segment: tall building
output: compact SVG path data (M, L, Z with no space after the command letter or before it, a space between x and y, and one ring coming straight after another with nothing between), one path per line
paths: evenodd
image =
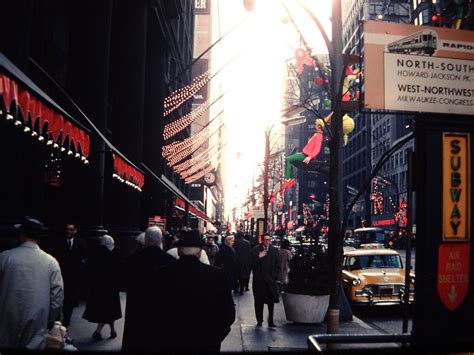
M188 100L170 115L164 115L164 99L176 90L190 84L191 74L185 69L193 60L194 0L173 1L119 1L105 0L67 1L1 1L0 12L9 15L4 25L18 31L0 31L0 161L10 174L2 174L0 188L3 203L0 207L1 229L7 236L9 226L25 215L36 216L50 226L53 237L67 221L78 224L81 237L93 237L108 232L116 238L119 252L126 252L134 242L133 238L151 223L158 223L168 231L188 224L187 217L193 213L203 219L210 218L189 199L188 190L182 179L166 166L162 153L164 127L190 112L191 106ZM190 136L190 129L175 134L179 140Z
M387 229L398 230L399 226L395 218L395 214L399 207L398 205L402 199L406 200L407 156L407 149L413 148L413 141L405 145L395 152L378 173L376 178L367 185L372 170L384 153L411 132L410 125L410 116L396 112L371 110L363 111L353 114L356 123L356 127L343 154L343 172L344 198L347 206L359 189L365 188L365 192L354 205L348 223L348 228L357 228L362 226L364 219L366 225L379 226ZM348 0L343 2L343 31L344 53L353 54L363 57L364 53L363 37L363 21L383 21L405 23L410 23L412 14L412 3L407 0L386 1L360 0ZM364 68L365 72L371 68Z
M213 43L222 36L219 24L220 1L195 1L194 59L197 60L192 69L192 78L207 76L212 79L195 94L193 100L193 110L197 109L202 105L211 104L211 106L196 119L191 126L191 135L204 135L202 140L197 143L197 148L193 155L194 159L200 159L204 165L200 171L208 171L205 175L190 183L190 196L193 201L204 210L211 220L207 221L195 218L192 225L203 231L216 231L213 221L218 226L222 223L223 215L223 189L221 169L222 165L222 139L224 127L223 122L223 102L220 98L222 94L221 84L221 76L217 75L219 69L213 61L213 52L217 49L209 50Z

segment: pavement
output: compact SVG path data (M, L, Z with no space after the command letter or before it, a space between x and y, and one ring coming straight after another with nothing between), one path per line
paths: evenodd
M326 323L314 324L306 324L294 323L286 320L282 301L275 305L274 320L277 325L277 328L269 328L264 320L263 326L264 327L256 327L252 290L241 296L234 294L234 299L236 306L236 320L232 326L231 331L221 345L221 352L263 352L272 351L295 352L308 350L307 339L309 335L326 334ZM74 345L78 350L87 352L106 351L120 351L121 347L124 321L123 317L114 323L118 336L114 339L109 339L110 329L107 324L101 333L105 340L97 341L91 337L97 325L82 318L86 303L82 303L74 310L68 334L74 341ZM381 334L380 332L354 316L352 321L340 322L339 334ZM125 312L126 294L121 292L122 316ZM350 348L367 348L372 346L368 344L354 344ZM267 320L267 309L265 305L264 319Z

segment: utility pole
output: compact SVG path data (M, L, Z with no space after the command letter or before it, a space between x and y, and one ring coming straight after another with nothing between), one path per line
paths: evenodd
M327 334L333 334L337 333L339 328L339 294L341 287L340 280L342 269L343 248L342 233L343 188L342 181L342 148L343 144L342 121L342 111L341 107L343 74L344 68L342 41L342 29L341 0L333 0L332 13L332 47L329 52L331 65L331 95L333 116L331 126L332 134L332 138L329 143L330 153L329 190L329 198L330 202L329 211L329 230L328 253L330 264L330 280L331 284L330 300L327 318Z
M268 208L269 202L268 179L269 175L270 153L270 142L271 126L265 130L265 150L264 159L263 182L263 190L264 224L264 232L267 232L268 226Z

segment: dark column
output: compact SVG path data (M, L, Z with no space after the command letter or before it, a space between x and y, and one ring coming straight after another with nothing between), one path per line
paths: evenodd
M105 134L107 126L107 107L109 95L109 68L112 4L112 0L81 0L69 3L71 14L70 55L68 73L68 86L74 100L92 121L99 131ZM84 227L81 231L92 233L102 233L104 221L104 165L106 150L106 146L102 138L91 131L90 164L84 181L77 181L76 188L82 186L81 214L78 222Z
M112 104L111 121L110 127L112 132L112 140L114 145L131 161L139 167L142 161L143 139L143 126L145 91L146 40L147 32L147 0L127 0L114 2L113 17L111 71L112 78L111 83ZM129 235L138 233L141 224L140 213L141 208L140 204L141 198L139 192L125 185L113 180L107 190L107 221L117 234Z
M0 52L2 52L21 69L25 70L28 64L28 59L30 47L30 38L34 6L34 0L18 0L16 1L0 1L0 13L3 14L2 19L2 29L0 32Z
M163 161L162 155L163 135L162 135L164 123L163 114L163 107L165 92L165 76L167 53L167 45L162 35L159 22L154 11L148 12L147 32L146 55L146 74L145 89L146 87L144 106L143 161L147 167L151 169L157 176L161 176L163 171L162 167ZM154 177L150 174L147 174L144 189L142 195L142 223L149 217L155 215L159 215L164 219L166 214L166 203L164 197L163 185Z

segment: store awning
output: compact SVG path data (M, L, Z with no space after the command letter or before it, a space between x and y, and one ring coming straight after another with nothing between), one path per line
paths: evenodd
M207 222L211 222L211 219L202 211L195 207L191 205L189 207L189 212L194 215L198 218L202 219L202 220Z
M58 148L71 154L74 149L77 157L86 162L89 155L90 141L88 130L75 120L34 83L18 68L0 52L0 99L3 103L0 114L17 126L23 126L24 132L31 132L31 136L38 136L39 140Z
M211 219L202 211L194 206L189 202L188 203L188 212L194 216L204 221L212 223ZM175 197L175 207L181 210L185 210L185 207L186 203L183 199L179 197Z
M132 166L123 159L116 153L111 153L114 161L114 173L113 177L138 190L140 192L144 184L144 174Z

